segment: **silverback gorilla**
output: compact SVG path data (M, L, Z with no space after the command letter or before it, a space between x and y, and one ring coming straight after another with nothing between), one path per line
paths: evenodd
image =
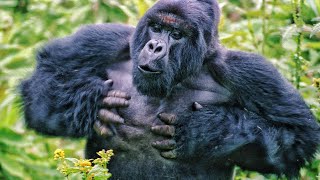
M313 157L319 143L320 129L309 109L298 93L277 71L272 65L259 55L238 51L227 50L219 44L217 28L220 14L217 2L213 0L159 0L142 18L135 29L124 25L114 24L90 25L83 28L71 36L53 41L40 50L37 56L38 65L32 77L22 83L21 88L26 122L28 126L44 134L74 137L87 137L86 157L92 158L98 150L105 148L113 148L116 155L112 160L109 167L114 179L231 179L234 165L264 173L284 174L289 177L297 176L301 167Z

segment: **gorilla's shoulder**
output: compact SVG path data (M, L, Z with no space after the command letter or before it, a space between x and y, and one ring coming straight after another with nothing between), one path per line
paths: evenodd
M85 25L83 26L73 35L75 40L84 41L87 43L89 43L94 40L99 42L102 41L108 42L113 41L126 40L126 41L130 40L128 39L131 35L135 29L134 27L126 25L120 24L111 23L108 23L104 24L95 24Z
M231 60L248 61L265 61L265 59L262 55L250 52L235 50L229 50L225 52L227 53L226 54L227 60Z
M226 52L225 61L229 63L230 66L236 66L239 68L250 69L254 71L255 70L266 73L271 72L277 73L277 71L270 61L269 61L263 56L262 55L250 52L241 51L235 50L229 50Z
M76 66L82 64L83 67L86 63L90 63L92 65L86 64L90 67L96 66L103 63L105 64L109 64L118 60L126 59L130 59L129 54L129 41L132 34L135 28L130 26L110 23L111 24L95 24L82 26L78 31L71 35L66 37L53 40L44 46L38 51L37 58L38 63L43 64L47 64L51 67L55 66L60 67L71 67Z

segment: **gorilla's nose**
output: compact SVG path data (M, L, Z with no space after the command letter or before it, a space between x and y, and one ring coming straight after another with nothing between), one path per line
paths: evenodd
M146 45L147 50L150 55L154 60L163 58L166 54L166 43L164 41L160 40L156 40L152 39L154 40L150 40Z

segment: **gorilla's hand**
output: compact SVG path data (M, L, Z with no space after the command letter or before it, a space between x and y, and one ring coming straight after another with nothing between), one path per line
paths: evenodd
M157 125L152 127L151 130L154 133L163 136L164 136L168 139L153 142L152 145L155 148L161 151L161 156L165 158L172 159L176 158L176 149L175 151L176 146L176 142L174 138L175 134L175 125L177 121L177 116L173 114L164 113L160 113L158 116L160 120L164 122L166 124L164 125Z
M168 159L173 159L177 158L177 152L176 148L177 143L175 139L175 125L177 125L178 119L177 121L177 116L175 114L161 113L158 116L161 121L165 123L165 125L157 125L152 127L151 130L153 133L170 138L164 140L152 142L152 146L160 151L161 156ZM195 102L192 106L193 111L197 111L203 107L199 103Z
M112 110L115 108L124 108L129 106L129 100L132 98L127 93L117 90L111 90L106 93L106 95L102 102L102 108L99 110L98 115L99 120L95 122L94 127L95 131L100 135L104 137L108 137L113 135L114 131L113 124L122 124L124 123L124 119L118 115L116 111ZM113 80L107 80L105 83L107 89L109 90L113 84Z

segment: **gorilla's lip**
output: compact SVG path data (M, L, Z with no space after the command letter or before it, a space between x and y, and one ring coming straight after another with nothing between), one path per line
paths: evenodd
M152 68L147 65L139 65L138 68L141 73L146 74L161 74L162 72L162 71Z

